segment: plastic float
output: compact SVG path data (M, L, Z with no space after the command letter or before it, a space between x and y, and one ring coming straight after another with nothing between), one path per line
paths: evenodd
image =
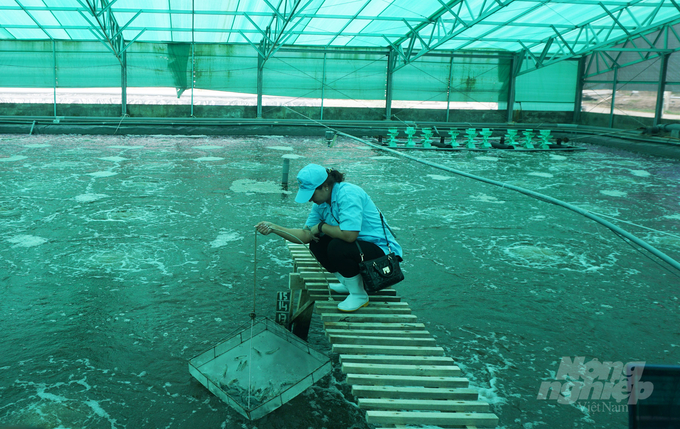
M466 145L467 150L468 149L474 149L476 148L475 143L475 138L477 134L477 133L476 129L472 128L470 128L465 131L468 137L468 139Z
M398 128L388 128L388 134L389 138L387 143L382 143L382 139L378 139L381 145L396 149L451 151L459 151L466 150L470 151L513 150L520 152L558 151L579 151L586 150L586 148L564 144L570 140L565 137L556 137L552 135L550 130L539 130L540 143L535 146L534 139L536 132L532 129L521 130L515 129L506 129L504 134L498 139L492 138L493 130L488 128L482 128L479 133L483 139L477 146L477 129L469 128L464 131L468 138L463 142L456 139L462 133L456 129L449 129L450 143L446 144L444 134L438 130L441 141L433 142L433 133L431 128L422 128L422 140L418 143L413 139L416 132L416 127L407 127L404 131L407 137L406 143L396 138L399 132ZM555 143L550 143L550 139L555 139Z
M549 142L549 140L551 136L551 131L549 130L539 130L539 137L541 138L541 142L539 146L540 149L550 149Z
M492 146L489 142L489 138L492 134L492 131L488 128L483 128L480 134L482 137L482 148L491 148Z
M389 128L388 131L389 140L388 143L388 147L397 147L397 145L396 138L399 132L397 128Z
M452 148L457 148L459 147L459 143L457 141L457 137L460 133L456 129L452 129L448 131L451 138L451 140L450 144Z
M413 140L413 136L416 132L415 128L413 127L407 127L405 131L405 133L407 136L407 140L406 147L411 148L415 147L415 143Z
M522 132L525 138L524 145L525 150L526 149L534 149L534 145L533 145L532 141L534 134L533 130L532 129L528 129Z
M432 147L431 142L431 138L433 133L432 129L428 128L423 128L421 132L422 132L422 139L421 143L423 148L430 148Z

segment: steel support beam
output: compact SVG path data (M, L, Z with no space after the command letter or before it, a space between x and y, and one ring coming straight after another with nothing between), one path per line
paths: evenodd
M411 29L407 35L394 42L387 40L390 45L399 54L401 61L395 66L394 71L398 70L439 47L468 29L516 1L510 0L485 3L481 9L477 8L476 13L468 4L468 0L453 0L446 3L442 0L438 0L442 7L419 24L413 28L405 19L406 24ZM472 19L464 21L461 17L464 6L466 11L473 15ZM422 46L414 53L416 41Z
M609 128L613 128L614 117L615 103L617 86L618 74L618 68L614 68L614 75L612 89L612 95L610 108L609 127Z
M259 49L258 50L258 55L257 78L257 118L260 119L262 118L262 113L263 83L264 57Z
M89 19L81 12L81 15L91 24L91 29L101 42L105 44L122 64L122 54L127 48L123 35L123 31L143 12L140 10L122 27L120 27L110 6L117 0L111 2L108 0L77 0L81 5L89 11L94 22ZM139 37L144 30L142 30L135 38Z
M553 27L556 34L538 43L528 44L527 49L531 52L540 50L541 54L539 58L534 57L536 68L548 66L562 61L587 55L600 51L624 49L628 51L640 52L640 58L638 62L650 59L650 52L656 52L660 49L656 45L659 39L652 41L647 36L658 31L668 31L673 26L680 23L680 19L676 16L670 19L654 22L659 13L651 13L642 23L635 20L626 24L619 17L625 13L634 16L632 10L641 0L637 0L609 9L600 2L603 12L597 19L602 21L607 19L611 22L605 30L599 24L597 29L589 23L569 29L559 30ZM545 49L549 44L553 48L551 54ZM617 36L615 30L620 30L624 35ZM522 72L522 74L530 72L531 68ZM636 42L646 46L641 47L637 46ZM670 48L675 52L679 48ZM665 46L664 52L669 48Z
M671 54L665 54L660 57L660 62L661 60L659 79L655 112L654 121L654 126L658 125L662 119L663 114L664 98L665 88L667 79L668 61Z
M58 82L57 79L57 70L56 47L56 43L54 39L52 39L53 57L53 98L54 115L56 119L57 113L57 97L56 90Z
M573 124L579 124L581 120L582 99L585 80L584 72L586 65L586 61L585 57L581 57L579 60L577 76L575 99L574 105L573 120Z
M515 97L516 87L516 78L519 70L520 70L524 55L518 54L513 56L510 62L510 74L508 78L508 85L507 108L507 122L509 123L513 122L514 112Z
M296 27L302 20L297 18L301 13L313 0L307 0L304 6L300 7L302 0L280 0L279 7L275 7L267 0L263 0L274 12L272 20L265 30L266 35L262 40L264 43L262 49L264 56L264 63L278 51L290 34L290 31ZM284 4L284 10L280 11L281 4Z
M394 68L396 63L397 55L394 50L390 50L388 56L387 60L386 75L386 96L385 119L390 122L392 116L391 109L393 93L393 78Z
M324 101L326 82L326 68L327 56L326 52L324 52L323 61L322 73L321 86L321 93L320 120L323 121L323 111Z
M449 122L450 114L450 105L451 91L453 76L453 67L454 57L452 54L450 59L449 66L449 74L447 84L447 97L446 118L446 122Z
M122 117L125 117L127 114L127 55L125 51L121 55L121 97Z

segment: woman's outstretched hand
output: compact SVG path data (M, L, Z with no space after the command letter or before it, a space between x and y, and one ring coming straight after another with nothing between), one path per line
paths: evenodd
M272 229L276 226L267 221L263 221L258 223L255 227L258 232L264 235L268 235L268 234L272 233Z

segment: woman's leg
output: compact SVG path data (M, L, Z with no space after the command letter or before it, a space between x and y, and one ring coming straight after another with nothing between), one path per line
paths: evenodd
M328 257L333 263L337 269L341 282L346 288L350 295L342 302L338 304L338 310L346 312L353 312L369 304L369 297L364 288L362 276L359 273L359 264L361 261L361 253L364 254L364 260L369 260L384 255L382 249L376 245L371 243L360 241L361 248L361 252L354 242L350 243L337 239L333 239L329 244L327 248Z
M329 259L328 250L329 244L333 239L326 235L320 236L318 241L311 241L309 244L309 248L312 254L323 267L328 271L332 273L337 272L337 269L331 259Z
M345 277L353 277L359 274L359 269L358 265L361 261L361 255L355 242L349 243L339 239L332 239L327 246L327 258L335 270ZM359 241L364 256L364 260L371 260L385 255L384 251L378 246L370 242Z

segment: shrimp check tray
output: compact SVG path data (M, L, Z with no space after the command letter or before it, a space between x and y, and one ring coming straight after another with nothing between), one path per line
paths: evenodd
M301 393L331 371L330 358L310 348L308 344L266 317L243 325L233 336L191 359L189 365L190 374L211 392L244 416L252 420L258 419L278 408Z

